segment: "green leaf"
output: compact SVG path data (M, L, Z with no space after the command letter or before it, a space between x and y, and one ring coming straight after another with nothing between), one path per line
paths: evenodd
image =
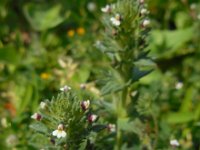
M38 132L42 133L49 134L48 131L47 127L42 123L40 122L34 122L36 123L32 123L30 126L30 128Z
M190 21L191 18L189 14L189 13L183 11L181 12L177 12L175 18L175 22L177 27L179 28L183 28L187 25L191 23L191 19Z
M152 60L148 59L139 59L138 61L134 62L134 65L138 67L156 67L156 65Z
M187 42L193 38L194 30L194 28L193 27L189 27L191 28L177 30L173 31L169 31L165 30L164 31L160 30L156 30L152 31L151 37L150 48L153 51L150 51L154 54L151 54L155 56L157 55L159 57L168 58L178 53L178 54L187 53L182 50L183 49L178 49L182 46Z
M195 119L195 116L193 112L178 112L176 113L169 113L166 117L167 122L173 124L181 123L185 123L191 121Z
M24 12L26 18L34 29L38 31L41 31L49 29L55 27L64 21L65 18L60 14L61 10L61 5L57 5L59 4L53 6L47 5L43 5L39 4L29 3L30 4L26 4L23 8Z
M133 128L130 121L129 122L129 118L119 118L117 123L117 127L122 130L130 132L133 132Z
M105 86L101 89L101 94L104 95L111 93L117 92L123 89L125 86L115 81L110 81L108 82L107 82Z
M45 136L39 133L35 133L37 134L33 134L29 140L27 141L29 145L30 145L37 149L41 149L41 147L48 147L46 146L50 147L49 143L50 143L48 138Z
M195 89L191 87L189 89L189 86L186 92L185 91L185 96L182 102L180 110L182 112L186 112L190 110L192 106L192 101L194 94Z
M95 125L90 129L95 132L99 132L107 127L106 125Z
M27 110L27 107L31 102L33 94L33 89L32 85L28 84L26 85L22 85L27 87L24 87L23 91L23 92L21 96L20 103L18 107L18 112L19 114L23 113L26 108ZM23 88L23 87L19 87L19 88Z
M14 64L18 63L18 62L20 58L20 56L17 52L14 47L10 46L8 46L6 47L0 48L0 62L11 63L9 64Z
M80 67L72 78L72 80L74 80L76 82L82 83L86 83L90 75L90 71L89 66L83 66L81 67Z
M82 143L81 142L80 146L78 150L85 150L87 145L87 139L84 139Z
M133 71L132 72L132 80L134 81L138 81L140 79L153 71L153 69L149 70L141 70L137 67L134 67Z
M140 136L143 134L142 131L144 129L144 125L142 123L139 119L135 119L134 121L130 121L130 119L128 118L119 118L117 122L117 127L121 130L129 132L131 132L135 133Z
M107 74L106 75L107 77L104 82L105 82L105 84L101 90L101 94L104 95L111 93L117 92L121 90L129 84L130 83L124 83L122 79L121 78L120 74L116 71L111 69L111 71Z

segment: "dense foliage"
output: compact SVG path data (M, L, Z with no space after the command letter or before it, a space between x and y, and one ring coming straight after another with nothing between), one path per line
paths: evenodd
M93 150L111 149L120 150L166 150L171 149L200 150L200 67L200 2L196 0L182 0L178 1L164 0L155 0L151 1L143 0L103 0L99 1L79 0L68 1L64 0L57 1L35 0L28 1L24 0L13 1L9 0L0 0L0 7L0 122L0 149L23 150L30 149L50 149Z

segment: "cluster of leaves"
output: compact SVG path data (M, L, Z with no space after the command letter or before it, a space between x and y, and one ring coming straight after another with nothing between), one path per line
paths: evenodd
M90 141L89 137L90 133L100 131L107 127L96 122L97 118L90 120L93 118L88 118L92 115L91 108L84 109L84 107L80 105L82 101L78 99L75 95L68 91L69 92L63 92L59 94L56 98L54 98L50 101L41 102L45 105L40 108L38 113L39 117L36 122L32 123L30 127L36 132L30 141L31 145L36 148L39 149L43 148L44 149L84 149L87 147L92 147L91 139ZM66 137L60 139L53 137L52 132L57 128L59 124L63 125L63 129L66 133ZM89 105L86 106L89 107Z

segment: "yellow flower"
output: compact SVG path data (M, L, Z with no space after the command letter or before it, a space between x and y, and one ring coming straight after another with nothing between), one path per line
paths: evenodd
M80 35L84 35L85 33L85 29L83 27L79 27L78 29L77 27L77 34Z
M40 77L45 80L46 80L50 78L50 74L48 73L44 73L46 72L42 73L41 72Z
M73 37L75 33L76 32L72 29L68 30L67 34L69 37Z

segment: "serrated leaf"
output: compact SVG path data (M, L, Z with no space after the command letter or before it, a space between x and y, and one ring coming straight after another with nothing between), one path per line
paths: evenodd
M135 66L140 67L156 67L156 65L152 60L148 59L141 59L139 60L135 62L134 61Z
M90 129L95 132L99 132L107 127L106 125L95 125Z
M130 132L134 131L133 130L131 123L129 120L129 118L119 118L117 122L117 127L122 130Z
M39 122L36 122L32 124L31 123L30 128L31 128L36 131L41 133L45 133L48 134L48 129L47 128L43 123Z
M101 90L101 94L104 95L115 92L122 90L124 87L125 86L121 84L114 81L110 81L107 83L106 84Z
M120 129L124 131L136 133L137 135L141 135L142 133L142 131L144 127L142 123L139 119L135 119L134 121L130 121L129 118L119 118L117 122L117 127Z
M124 82L121 77L119 73L115 70L114 70L111 68L109 72L106 74L107 78L105 78L103 82L106 84L102 87L101 92L101 94L104 95L111 93L117 92L121 90L125 87L126 87L128 83L124 83Z

